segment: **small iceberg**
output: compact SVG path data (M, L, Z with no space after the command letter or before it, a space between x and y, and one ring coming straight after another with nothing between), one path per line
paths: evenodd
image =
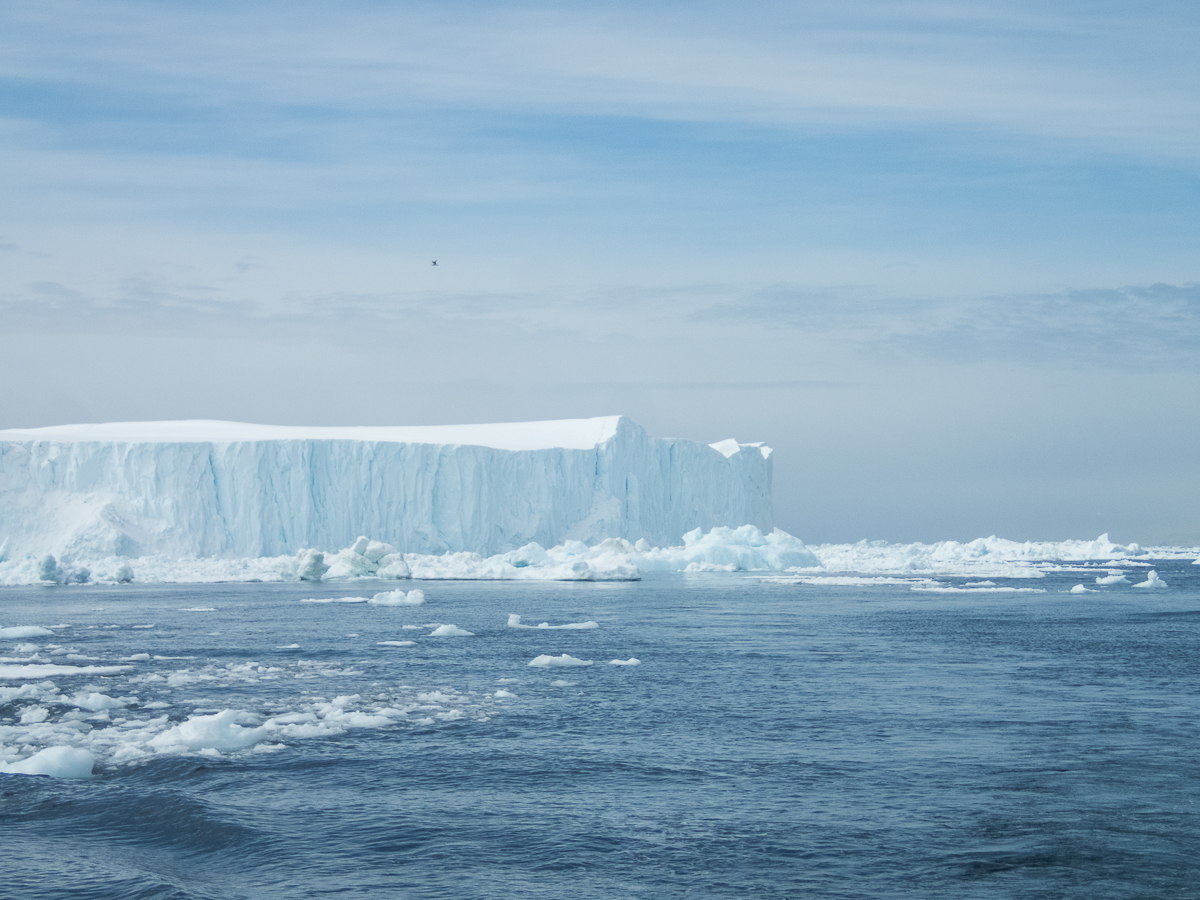
M1142 589L1155 589L1166 588L1167 584L1157 574L1156 570L1150 570L1147 575L1147 581L1134 584L1132 587Z

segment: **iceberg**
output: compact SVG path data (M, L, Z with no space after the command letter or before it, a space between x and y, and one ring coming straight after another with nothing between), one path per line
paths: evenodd
M654 438L624 416L510 424L413 427L292 427L208 421L122 423L0 430L0 546L10 562L23 561L33 581L82 581L94 574L62 564L62 560L159 557L178 559L290 556L309 548L350 547L362 533L375 539L343 557L328 558L314 549L296 560L296 578L317 581L326 574L354 576L353 565L390 569L391 577L407 577L403 554L504 553L534 544L551 547L573 540L594 544L611 537L663 546L694 529L749 525L770 536L773 528L771 448L728 440L709 445L689 440ZM135 570L114 568L113 580L130 580Z

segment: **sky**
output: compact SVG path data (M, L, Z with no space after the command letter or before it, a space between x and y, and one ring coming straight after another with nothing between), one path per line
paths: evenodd
M79 2L10 0L0 14L0 428L127 420L209 418L280 424L440 424L627 415L657 436L766 442L774 448L776 524L810 542L1089 538L1200 545L1200 31L1195 2L985 2L535 3Z

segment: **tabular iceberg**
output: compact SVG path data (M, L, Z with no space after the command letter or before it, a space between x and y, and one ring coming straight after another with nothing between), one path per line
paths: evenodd
M123 423L0 431L0 558L47 554L70 559L161 554L176 557L271 557L307 547L343 548L365 533L413 554L470 551L495 555L535 542L548 547L569 539L593 543L611 537L666 546L694 528L752 525L769 534L773 528L771 449L729 440L710 445L687 440L653 438L626 417L605 418L468 426L313 428L206 421Z

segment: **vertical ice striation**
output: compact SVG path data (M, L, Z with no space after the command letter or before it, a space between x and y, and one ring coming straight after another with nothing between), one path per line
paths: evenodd
M570 538L593 543L609 536L667 546L692 529L751 524L769 533L773 526L770 448L728 440L711 446L687 440L653 438L625 417L500 425L376 428L309 428L198 421L93 425L0 431L0 544L9 556L52 553L61 558L109 555L264 556L291 553L302 547L342 548L364 533L409 552L476 551L491 555L535 542L549 547Z

